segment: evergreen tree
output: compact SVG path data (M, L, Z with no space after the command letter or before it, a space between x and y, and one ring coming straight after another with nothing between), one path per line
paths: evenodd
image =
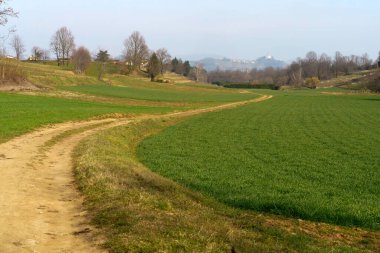
M159 75L161 71L160 62L156 54L157 53L153 53L150 58L148 66L148 72L151 78L151 81L154 81L156 77L157 76Z
M178 66L179 62L177 58L174 58L171 63L172 68L171 71L172 72L176 72L176 70Z
M189 76L191 70L191 66L189 62L190 61L185 61L184 64L184 71L183 75L187 77L188 76Z
M99 50L99 51L96 56L96 58L95 60L99 63L99 67L98 80L102 80L103 73L105 72L106 62L109 60L110 56L107 50Z

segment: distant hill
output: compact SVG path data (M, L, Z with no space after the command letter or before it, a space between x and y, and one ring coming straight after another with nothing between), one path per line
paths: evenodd
M269 55L267 56L261 57L255 60L236 60L225 58L218 59L216 58L205 58L201 60L197 61L191 61L190 63L194 66L200 64L208 71L211 71L219 69L222 70L246 70L257 69L261 70L269 67L278 68L283 68L287 66L287 65L284 61L278 60L273 57Z

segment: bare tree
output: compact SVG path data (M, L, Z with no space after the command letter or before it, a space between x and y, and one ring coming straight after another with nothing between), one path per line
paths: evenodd
M163 48L156 50L156 55L158 59L160 66L160 70L161 74L164 74L165 71L170 64L171 62L171 57L167 50L168 49Z
M288 67L288 72L287 70L288 76L288 83L291 85L297 86L301 86L303 85L302 66L300 63L294 62Z
M318 76L319 80L327 80L331 78L332 65L332 61L330 57L326 54L321 54L318 60Z
M15 12L13 8L7 6L6 3L8 1L4 0L0 0L0 25L3 26L8 23L8 18L11 17L17 17L18 12Z
M23 54L25 51L25 47L20 36L19 35L15 35L12 39L10 43L10 45L13 49L16 55L17 60L19 60L21 59Z
M360 65L361 65L363 69L368 70L370 69L373 62L369 57L370 56L366 53L364 54L359 58L361 58L360 62L361 60Z
M87 69L91 62L91 56L89 50L82 46L75 50L74 51L72 55L72 61L75 67L75 69L76 73L80 74L84 73L86 69Z
M48 50L42 49L41 59L45 62L49 60L50 58L50 51Z
M50 46L56 57L58 64L58 65L66 63L68 66L68 60L75 47L74 37L71 32L67 27L62 27L56 31L51 40Z
M31 51L32 53L32 60L36 61L40 61L41 60L43 56L43 52L44 50L36 46L34 46Z
M303 74L303 75L305 78L310 77L317 77L318 73L318 58L317 54L313 51L311 51L307 53L305 59L302 59L300 62L302 66Z
M191 71L190 72L189 77L196 81L197 82L207 82L207 73L205 69L204 69L202 65L198 65L194 67L193 67Z
M18 13L12 8L7 5L8 0L0 0L0 26L5 26L8 22L8 18L13 17L18 17ZM0 35L0 38L4 39L8 39L11 33L15 32L14 28L8 28L7 33L7 34Z
M335 54L334 68L335 72L335 77L338 77L339 73L343 71L344 63L345 59L344 61L344 57L338 50Z
M125 40L124 45L124 56L128 66L129 66L130 70L130 71L139 70L140 70L143 63L148 59L149 55L149 51L144 38L139 32L136 31L131 34L129 38Z

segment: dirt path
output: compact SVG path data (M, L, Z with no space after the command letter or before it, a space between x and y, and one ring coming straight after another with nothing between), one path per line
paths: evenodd
M85 253L90 252L103 252L96 246L100 243L94 240L94 229L89 225L86 213L82 206L83 200L75 185L72 169L72 153L76 145L84 138L99 131L116 126L128 124L132 119L105 119L83 122L70 122L40 129L34 132L19 137L0 145L0 252L4 253L13 252L17 253L30 252L62 252L66 253L73 252ZM205 109L200 109L157 116L141 116L132 120L140 120L149 118L168 117L183 117L213 111L231 108L249 103L259 102L271 98L271 96L264 96L248 101L232 103ZM79 130L70 134L63 135L71 130ZM56 138L57 142L50 142Z

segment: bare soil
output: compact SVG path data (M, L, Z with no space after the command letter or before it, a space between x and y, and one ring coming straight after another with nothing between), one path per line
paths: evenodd
M0 91L32 91L41 90L38 87L27 81L23 81L19 83L12 82L8 82L0 83Z

